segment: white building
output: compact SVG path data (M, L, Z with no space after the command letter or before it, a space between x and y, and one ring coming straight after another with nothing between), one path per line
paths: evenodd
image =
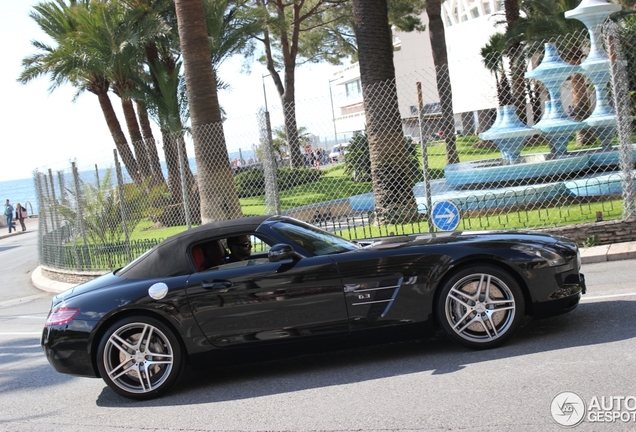
M488 43L489 36L497 32L495 23L504 19L502 2L498 0L447 0L442 3L442 16L445 26L445 33L453 95L453 106L456 117L456 129L472 133L478 122L477 112L494 109L497 105L495 78L483 65L479 50ZM423 103L432 120L439 115L439 103L431 45L428 31L411 33L394 31L394 61L400 110L404 123L405 134L419 137L416 82L421 82ZM344 86L345 99L336 101L334 123L337 135L363 130L365 122L359 71L357 63L336 72L329 81L334 86ZM420 17L423 24L428 25L428 16L424 12ZM434 121L428 126L434 129Z

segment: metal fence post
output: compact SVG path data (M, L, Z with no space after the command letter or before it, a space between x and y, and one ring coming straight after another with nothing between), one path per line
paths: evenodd
M40 263L48 264L48 260L45 251L45 236L48 232L48 228L46 220L47 218L45 208L45 200L42 180L43 174L36 170L34 172L34 180L36 189L38 208L39 209L38 216L38 259Z
M416 85L418 106L418 116L420 136L420 143L422 154L423 175L424 177L427 212L428 233L433 233L433 221L431 216L432 200L430 185L430 178L427 145L425 138L424 115L424 108L421 83L417 81Z
M265 189L265 208L266 214L275 214L277 215L281 213L277 175L277 165L273 149L271 125L270 121L269 112L260 110L259 118L261 147L263 150L263 158Z
M57 171L58 179L58 183L60 194L60 203L63 205L68 205L68 200L66 192L66 188L64 174L63 170L59 170Z
M122 221L123 230L125 238L125 249L128 262L132 261L132 257L130 251L130 242L128 229L127 222L127 217L125 208L124 193L123 175L122 174L121 166L118 159L117 150L113 149L115 165L117 176L118 190L120 209Z
M633 156L632 133L632 120L630 107L627 98L629 93L626 63L620 44L620 38L617 26L614 22L609 21L607 27L610 31L608 39L612 89L615 109L617 117L617 124L619 140L619 149L622 184L623 210L623 219L629 219L635 217L634 198L634 192L632 170L634 165Z
M76 225L79 229L82 237L84 246L86 246L88 243L85 230L83 212L82 197L82 193L80 185L79 173L75 162L73 161L71 164L72 171L74 182L76 201Z
M53 217L52 221L53 225L53 229L56 230L60 228L60 224L58 218L57 200L55 192L54 180L52 172L52 169L48 168L48 179L50 183L50 193L52 204L52 213Z
M177 142L177 149L179 161L180 180L182 192L184 209L186 226L187 230L191 228L191 223L189 201L189 193L186 181L186 177L185 170L188 163L186 156L182 150L182 145L184 144L183 137L183 131L181 131L176 138Z

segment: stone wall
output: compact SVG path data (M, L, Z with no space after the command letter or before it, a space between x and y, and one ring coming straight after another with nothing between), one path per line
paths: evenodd
M628 220L608 221L604 221L559 227L546 229L542 229L541 231L565 236L577 242L580 247L600 245L636 241L636 219L626 219Z
M42 266L41 269L42 275L47 278L60 282L75 284L78 284L90 281L101 275L108 273L108 271L98 272L87 272L56 269Z

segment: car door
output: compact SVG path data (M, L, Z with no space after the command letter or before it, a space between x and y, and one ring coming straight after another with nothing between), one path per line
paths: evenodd
M263 257L220 266L210 270L190 275L187 286L187 294L195 319L210 342L218 347L229 347L275 340L289 340L302 337L346 334L349 330L347 310L341 281L336 264L329 256L303 258L298 260L288 259L274 263Z
M338 255L338 264L341 277L343 281L345 295L352 331L409 323L424 322L432 315L432 300L434 294L429 283L430 275L435 269L440 260L438 256L432 256L398 251L393 244L388 244L383 247L351 254Z

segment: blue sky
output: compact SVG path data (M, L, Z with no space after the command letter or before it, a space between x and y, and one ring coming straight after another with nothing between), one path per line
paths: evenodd
M81 94L74 103L75 90L69 86L60 88L49 94L49 79L45 77L24 85L16 81L22 69L21 59L34 52L30 40L44 40L44 34L28 15L31 7L40 2L29 0L1 0L3 13L0 17L0 36L3 42L3 66L0 70L4 101L2 109L3 129L2 147L4 164L0 170L0 181L12 180L31 177L34 169L43 167L68 166L70 160L77 159L78 165L96 163L95 157L110 157L114 145L95 96L89 93ZM231 90L220 93L220 101L230 118L247 117L253 118L258 109L263 105L263 74L267 73L261 64L252 64L250 76L241 72L242 59L236 58L221 66L220 77L231 84ZM327 79L338 67L327 65L297 68L297 100L307 99L328 93ZM265 77L268 104L278 103L278 98L270 78ZM112 94L113 105L118 107L119 101ZM316 81L325 83L320 86L315 85Z

